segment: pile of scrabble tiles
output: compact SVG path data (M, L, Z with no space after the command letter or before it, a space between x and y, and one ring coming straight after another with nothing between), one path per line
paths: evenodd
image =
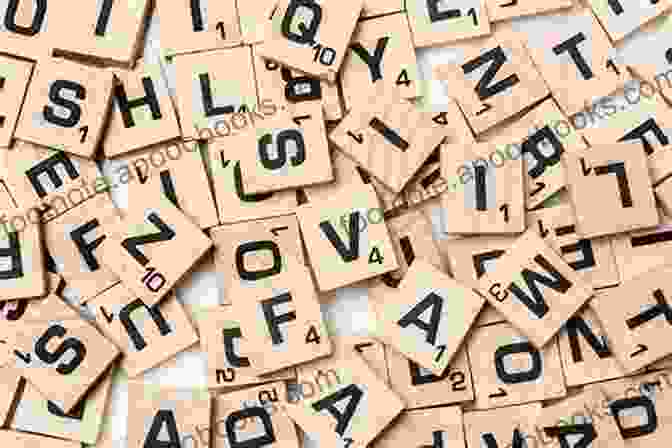
M0 424L0 446L11 448L133 447L138 448L297 448L303 444L337 448L415 448L665 447L672 435L672 271L672 106L672 0L158 0L94 1L0 0ZM338 332L323 312L347 288L368 294L368 334ZM196 349L206 364L208 387L168 388L146 378L149 373L169 368L184 351ZM219 304L185 301L179 289L201 272L217 273ZM110 404L117 383L126 383L127 415L112 415ZM418 60L430 47L436 56L422 78Z

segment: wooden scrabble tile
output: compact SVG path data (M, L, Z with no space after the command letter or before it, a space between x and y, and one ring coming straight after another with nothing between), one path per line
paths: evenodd
M671 269L661 266L621 284L618 288L603 291L603 293L591 300L590 305L597 313L607 335L614 354L626 372L631 373L671 353L669 347L665 344L668 328L658 316L667 318L669 309L665 296L670 294L670 289L666 287L665 280Z
M216 131L222 131L226 124L228 131L234 124L233 115L244 111L255 110L257 103L251 49L248 45L239 47L186 55L178 55L173 59L176 73L177 101L184 138L193 138L208 139L213 137ZM243 114L245 125L247 128L247 117ZM232 121L230 126L227 121Z
M549 92L546 84L534 65L519 35L514 32L501 30L495 36L485 39L479 39L466 42L460 46L461 51L457 59L448 64L435 66L435 75L440 80L447 81L450 86L451 96L457 100L469 123L476 133L481 133L545 97ZM493 82L496 77L499 81Z
M491 144L474 144L455 147L455 145L442 147L441 158L441 171L444 179L455 179L455 173L463 172L466 183L453 192L442 195L442 206L446 216L444 220L444 232L451 234L492 233L499 234L522 232L525 228L525 181L522 157L512 160L507 160L500 166L496 165L491 155L497 148Z
M145 300L132 294L122 283L107 290L89 302L99 327L103 332L124 354L121 365L131 379L174 356L197 342L198 337L183 307L176 297L174 292L170 292L167 298L159 304L148 305Z
M237 15L243 43L250 44L264 41L267 27L275 11L276 5L276 0L262 0L255 2L236 2Z
M382 185L352 159L340 151L334 148L334 144L330 144L331 150L331 158L334 178L332 182L316 185L308 186L302 189L308 201L309 202L322 201L326 200L343 189L359 187L365 184L375 184ZM379 199L382 200L379 195Z
M543 347L557 332L560 328L593 294L593 288L584 280L538 235L534 229L530 229L514 242L512 246L497 260L497 268L492 272L485 273L479 280L479 292L515 326L522 332L538 347Z
M16 208L16 203L15 205L14 200L9 192L4 180L0 180L0 210L8 210Z
M414 47L421 47L436 46L451 42L490 34L490 20L485 0L470 0L461 2L450 9L437 0L424 1L420 0L406 0L405 4L413 37Z
M127 169L134 172L137 176L137 182L130 182L128 189L128 202L131 207L139 198L149 195L168 198L189 218L203 230L218 225L218 219L214 196L211 190L199 144L196 140L191 140L163 144L116 159L126 165Z
M330 140L342 151L354 160L395 193L399 193L429 156L443 140L446 133L452 128L447 121L433 120L436 114L419 110L416 106L397 97L394 91L383 91L383 85L378 95L369 97L369 101L352 110L329 135Z
M21 432L6 430L0 430L0 443L6 446L21 448L80 448L82 444L71 441L68 441Z
M54 58L42 62L37 66L26 97L26 101L16 131L16 137L33 143L85 157L92 158L102 137L112 91L113 75L107 70L91 67L61 59Z
M408 20L406 14L400 13L359 22L349 44L341 72L341 78L346 110L357 109L363 105L372 90L383 84L386 90L395 91L400 98L411 99L421 96L419 75Z
M672 2L667 0L648 2L641 2L634 0L589 0L588 3L592 9L595 15L613 41L618 41L638 29L642 25L672 8Z
M0 98L2 98L2 104L0 107L0 147L10 148L18 121L20 112L23 105L24 99L35 64L30 62L5 56L0 56ZM0 34L0 43L2 40L2 34Z
M245 334L255 361L255 375L262 375L330 355L332 351L332 345L321 312L318 297L308 268L288 257L287 261L288 269L275 275L272 282L247 284L243 283L233 283L229 291L235 314L241 325L241 333Z
M274 448L299 448L299 440L295 424L279 407L287 398L287 388L284 382L275 382L264 385L233 392L218 396L215 400L214 416L215 424L213 434L213 448L226 448L243 443L257 443L270 446ZM223 425L226 431L220 431Z
M307 3L296 3L290 0L281 0L276 3L276 8L271 25L265 30L264 43L260 48L261 56L306 73L333 82L341 66L357 20L362 10L363 0L348 0L343 4L330 3L323 0Z
M561 159L564 152L578 153L588 148L581 136L559 109L553 99L547 99L529 111L525 111L513 119L493 128L479 136L479 141L486 142L496 145L490 159L493 163L508 164L522 156L527 174L525 193L525 205L527 209L534 208L566 185L566 175Z
M587 238L630 231L655 226L659 223L646 157L637 143L626 142L594 146L584 154L578 155L566 154L566 164L568 187L575 213L577 234ZM605 220L604 216L609 216L610 220Z
M530 404L495 410L464 412L463 417L465 438L468 447L487 446L505 446L509 444L513 446L525 446L531 443L524 440L535 437L535 423L541 412L541 403L530 403Z
M241 30L239 26L235 0L228 0L213 2L180 0L164 4L157 4L156 8L161 27L164 31L161 35L161 44L167 56L178 54L229 47L238 44L241 38Z
M367 365L376 375L380 379L389 385L389 378L387 366L386 349L385 345L372 337L360 336L353 336L345 338L345 345L349 350L353 350L365 361ZM335 344L335 351L339 349L339 344Z
M464 448L465 444L462 423L462 412L459 406L453 406L442 408L405 412L396 420L395 424L385 431L381 435L375 442L377 447L386 448L392 448L400 446L426 446L437 447L448 446L458 448Z
M239 154L237 142L241 139L240 135L230 137L218 138L208 143L208 163L217 205L220 223L228 224L283 215L288 215L295 212L297 204L296 192L290 190L278 192L259 194L248 193L244 188L244 177L248 175L243 173L238 160Z
M485 2L488 12L490 21L495 22L512 19L519 17L533 15L550 12L561 12L559 10L568 8L572 6L572 0L553 0L542 3L536 2L529 0L502 3L497 0L486 0Z
M103 262L115 273L119 276L132 293L142 298L149 307L160 301L173 287L205 254L212 247L212 241L166 198L152 203L135 203L124 218L106 227L107 237L99 247ZM179 258L174 254L180 254Z
M416 260L410 265L396 292L387 295L384 301L375 303L377 319L377 336L405 356L429 370L435 375L441 375L448 368L484 303L484 299L471 289L462 285L422 260ZM428 320L420 316L427 316Z
M476 409L486 409L562 397L566 394L559 352L556 338L541 349L535 347L529 339L524 336L508 323L500 323L493 325L476 328L467 341L467 349L473 375L476 400L474 404Z
M52 5L49 9L47 2L18 2L14 0L1 0L0 5L0 14L4 19L0 25L0 47L5 53L33 60L41 60L49 57L53 48L53 42L56 32L56 5Z
M13 410L17 399L19 398L19 389L22 383L25 383L19 371L10 366L4 366L0 368L0 423L4 428L9 424L8 417L15 415Z
M672 177L664 180L654 188L654 191L657 202L661 208L667 216L672 216Z
M323 201L318 201L303 205L297 209L297 216L319 290L324 292L392 271L399 267L376 195L372 187L366 186L341 190L338 194Z
M11 429L30 432L91 444L96 444L100 432L112 382L112 374L108 373L103 380L92 388L71 412L65 413L52 402L45 399L34 386L29 383L25 386L12 420Z
M598 316L591 307L587 306L567 321L565 325L559 334L558 341L565 379L567 386L575 386L622 377L625 373L612 352L611 347ZM595 296L600 296L604 292L598 291Z
M392 2L388 0L364 0L363 7L360 18L372 17L380 15L393 13L405 10L405 6L403 2L397 2L396 0Z
M256 376L257 359L251 351L251 347L247 335L243 334L239 321L241 317L234 314L233 308L229 306L209 308L199 320L199 327L202 347L206 354L208 388L213 389L230 388L238 386L247 386L276 381L293 380L297 377L294 369L286 369L273 374L260 377Z
M466 348L462 347L455 356L447 369L440 375L434 375L428 370L402 355L390 346L386 346L386 353L391 389L399 395L409 409L468 402L474 400L474 391L471 370L467 356Z
M294 215L290 215L218 227L211 230L211 237L214 242L215 270L222 275L225 303L232 303L228 291L232 283L243 283L251 286L262 280L265 284L271 281L273 276L289 269L288 258L294 259L303 264L305 263L297 219Z
M207 429L211 426L212 410L211 397L205 389L169 389L138 381L128 381L128 446L161 446L161 444L171 443L177 446L183 444L188 446L186 440L191 439L194 446L200 442L205 445L209 444ZM203 429L206 440L201 439ZM165 441L167 437L170 442Z
M410 207L414 205L421 205L433 199L437 200L440 195L448 189L447 181L442 176L439 158L440 146L423 164L416 174L415 174L401 192L396 202L406 204Z
M114 157L129 152L147 147L178 138L181 134L174 108L170 98L168 87L162 74L160 65L142 62L136 65L135 69L131 71L115 70L116 77L112 102L112 110L104 142L104 152L106 157ZM182 121L183 129L187 133L186 122Z
M400 398L368 367L364 361L353 353L344 353L343 356L329 358L310 365L300 367L298 378L303 393L283 406L288 415L312 438L319 440L321 446L332 448L348 446L362 448L368 445L403 409L404 405ZM340 412L339 406L346 406L344 412Z
M536 229L537 233L557 252L561 254L562 258L589 284L596 288L600 288L617 285L619 281L618 270L612 248L610 239L606 237L589 239L583 238L577 234L574 215L571 204L566 203L561 205L539 209L526 214L527 226Z

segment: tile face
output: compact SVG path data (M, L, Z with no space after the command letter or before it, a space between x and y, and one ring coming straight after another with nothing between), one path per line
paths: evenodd
M573 210L570 204L563 204L558 206L536 210L526 214L527 226L536 229L538 235L544 239L554 250L562 255L563 259L573 269L589 284L596 288L618 285L619 281L619 273L613 253L610 239L604 237L589 239L583 238L577 234Z
M418 70L407 17L401 13L359 22L351 39L343 65L341 77L346 109L359 109L371 90L383 84L387 90L396 91L400 98L411 99L421 96Z
M90 67L65 60L54 58L47 61L43 61L37 66L29 88L21 117L16 130L16 137L30 142L75 154L83 157L92 158L102 135L112 90L113 74L107 70Z
M470 289L460 284L422 260L414 260L396 291L387 295L383 301L375 303L376 312L378 320L377 335L386 343L421 366L427 368L435 375L440 375L444 372L462 344L463 340L484 303L484 299Z
M370 17L397 12L405 10L403 3L394 1L384 0L364 0L362 12L360 18Z
M468 447L488 446L493 445L504 446L510 443L513 446L528 445L523 440L534 437L534 423L541 413L541 403L531 403L531 404L496 410L468 412L463 414L465 436Z
M376 375L380 379L389 385L389 377L387 367L386 349L385 345L370 337L362 336L354 336L346 339L345 344L348 349L353 350L365 361L367 365Z
M455 178L454 173L462 171L467 182L454 192L442 195L442 207L447 216L444 220L444 231L449 234L492 233L519 233L525 229L525 179L523 171L523 161L521 157L516 160L508 160L498 167L492 160L492 154L497 148L490 144L475 144L456 148L455 145L442 147L441 158L441 172L445 179Z
M13 406L18 396L17 392L21 383L24 382L19 371L8 366L3 366L0 370L0 425L5 426L9 423L8 418L12 413Z
M491 22L497 22L523 16L533 15L555 11L562 9L568 8L572 6L572 0L552 0L541 3L529 0L518 1L514 3L510 2L502 3L497 0L486 0L485 2Z
M372 187L371 186L344 189L337 195L325 200L302 205L297 212L299 223L320 292L327 291L394 270L399 267L382 212Z
M251 351L252 347L246 334L242 332L239 319L231 306L209 308L199 321L200 336L203 349L206 353L208 388L212 389L229 388L237 386L248 386L273 381L295 380L296 376L294 369L286 369L273 374L260 377L256 376L257 365L257 359Z
M464 448L465 444L462 426L462 410L457 406L420 411L413 411L402 414L397 421L376 440L376 446L383 448L392 448L400 446L434 446L438 448L446 446L457 448Z
M637 29L642 25L654 18L662 14L667 10L672 7L672 3L668 0L649 2L641 2L634 0L589 0L588 2L593 11L613 41L618 41Z
M614 353L626 372L631 373L669 354L671 349L665 343L669 328L669 322L662 320L667 318L669 309L666 298L671 292L665 281L671 270L664 265L625 282L617 288L605 291L590 302L592 308L596 311L608 337Z
M437 0L426 1L422 0L406 0L405 3L415 47L423 47L436 46L455 41L490 34L490 19L487 12L485 0L463 0L453 5L448 9Z
M621 283L625 282L656 267L667 263L668 258L672 253L672 222L670 218L662 217L660 226L653 228L616 235L612 240L612 246L617 264Z
M0 22L0 47L4 52L14 55L34 60L41 60L49 57L53 47L53 41L56 31L56 5L49 6L47 2L17 2L13 0L1 0L0 5L0 16L7 19Z
M212 241L208 238L180 211L167 199L162 199L151 204L147 203L134 205L123 219L106 228L107 237L99 247L103 262L115 273L119 276L132 293L141 298L150 306L160 301L183 276L202 258L212 245ZM181 254L177 259L174 254Z
M262 0L255 2L235 2L242 40L244 43L249 44L263 41L264 40L268 22L270 21L275 11L276 0ZM269 19L267 21L259 19L263 18Z
M0 147L8 147L11 145L25 96L33 70L35 64L25 61L4 56L0 56L0 98L2 98L2 104L0 107ZM1 33L0 35L0 41L2 41Z
M205 430L210 427L212 408L211 398L206 390L196 389L173 389L161 388L138 381L128 381L128 447L153 446L169 443L177 445L186 444L185 440L192 438L191 444L197 444L197 440L205 444L210 441L201 439L201 431Z
M81 444L79 443L52 438L46 438L41 436L25 433L6 430L0 430L0 443L6 446L10 446L20 448L80 448Z
M18 430L31 432L95 445L100 431L112 381L112 375L108 373L103 380L87 393L85 397L71 412L66 414L54 404L42 397L36 388L27 383L15 412L11 427Z
M575 386L622 377L625 373L612 352L611 347L598 316L592 308L588 306L569 319L559 334L558 341L565 379L568 386ZM598 291L595 296L600 296L604 292Z
M235 0L214 1L210 0L189 1L185 0L180 0L163 4L158 4L156 8L162 29L166 30L161 36L161 44L168 56L183 53L193 52L228 47L236 44L240 41L241 35Z
M114 75L118 78L115 82L110 120L104 142L104 152L106 157L113 157L180 137L180 129L174 109L170 99L168 88L158 65L141 63L137 64L133 71L116 70Z
M306 73L333 82L343 62L347 46L362 8L363 0L348 0L339 4L322 0L308 3L296 3L290 0L282 0L277 2L271 25L265 32L265 40L260 52L261 56Z
M213 194L211 190L199 144L196 140L159 145L145 151L138 152L116 159L126 164L128 170L133 171L137 176L137 182L129 183L128 192L129 206L133 207L135 201L144 196L150 196L167 198L200 228L205 229L218 225L218 218L216 206Z
M303 393L295 400L289 401L285 406L286 413L312 438L319 441L321 446L333 448L346 446L365 447L402 411L404 405L400 398L385 385L366 364L363 360L351 353L321 361L317 364L299 368L299 378ZM341 406L345 406L345 412L340 412ZM311 393L307 394L309 384Z
M525 42L532 59L550 88L561 109L568 115L577 113L593 100L609 94L619 88L627 79L627 70L615 56L615 51L610 42L608 37L588 8L583 8L577 5L565 14L554 20L545 21L535 29L547 33L548 38L542 39L530 38Z
M434 375L428 370L405 357L389 346L386 346L386 352L391 389L398 394L409 409L466 402L474 400L474 391L471 371L465 347L461 348L455 356L447 369L440 375Z
M195 54L181 55L174 58L176 74L177 100L183 134L184 138L206 138L204 128L211 131L219 129L228 121L232 121L232 114L246 110L253 110L256 106L256 89L254 79L251 49L249 45Z
M659 222L645 154L641 151L637 143L618 143L614 144L594 146L587 152L579 157L567 154L566 161L568 188L576 217L576 227L579 234L588 238L656 226ZM609 216L610 220L604 220L604 216Z
M529 230L515 242L498 261L496 269L483 275L479 281L479 290L482 295L538 347L543 347L557 332L564 323L593 295L593 288L584 280L552 249L538 235L535 230Z
M435 114L419 110L416 106L397 97L395 92L382 91L382 85L379 94L371 97L367 104L352 110L329 135L330 140L342 151L353 159L395 193L399 193L432 152L443 140L450 127L447 121L433 120Z
M104 292L90 302L97 324L103 332L124 354L121 365L131 379L136 377L147 370L156 366L196 343L198 337L183 308L173 292L169 293L167 298L159 304L149 305L142 298L138 298L127 289L122 283Z
M560 359L556 339L554 339L542 349L535 348L531 342L507 322L494 325L476 328L467 341L468 354L473 374L476 399L475 408L486 409L562 397L566 395Z

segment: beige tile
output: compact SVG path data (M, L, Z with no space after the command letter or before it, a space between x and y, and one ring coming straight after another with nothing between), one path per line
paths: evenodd
M605 0L588 0L588 3L596 16L613 41L618 41L639 28L644 24L667 11L672 7L672 3L668 0L649 2L641 2L634 0L617 0L613 1Z
M10 147L12 142L29 83L34 67L34 63L5 56L1 56L0 61L0 96L3 100L0 109L0 147ZM2 34L0 34L0 41L2 41Z
M41 4L4 0L0 5L0 14L4 19L0 31L0 46L6 53L34 60L41 60L49 57L53 48L53 40L57 32L56 23L57 14L53 14L53 8L48 8L46 3ZM9 8L16 4L15 9Z
M392 13L405 10L405 7L403 1L376 0L364 0L363 5L363 9L360 17L363 18Z
M403 413L394 424L381 435L375 442L377 447L384 448L392 448L400 446L414 446L421 442L421 446L439 447L446 446L457 448L464 448L465 444L462 423L462 412L459 406L448 407L418 411L411 411Z
M472 0L461 2L458 7L448 9L438 1L408 0L405 2L415 46L416 47L438 46L446 43L491 34L490 21L485 0Z
M81 444L79 443L52 438L48 438L37 435L7 430L0 430L0 443L6 446L21 448L80 448Z
M540 3L533 0L519 0L515 2L510 1L503 3L498 0L486 0L485 4L488 10L491 22L496 22L524 16L535 15L542 13L546 13L550 12L559 13L565 11L558 11L572 6L572 0L553 0Z
M276 0L262 0L254 2L236 2L237 13L243 42L249 44L264 41L267 26L275 10ZM268 20L260 20L265 18Z
M14 411L13 411L16 400L20 399L19 388L24 381L19 371L10 366L3 366L0 370L0 424L5 427L9 425L9 417L14 418Z

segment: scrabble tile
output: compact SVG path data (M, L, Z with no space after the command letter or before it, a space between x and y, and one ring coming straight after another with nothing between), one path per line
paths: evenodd
M300 368L298 379L302 387L302 393L294 400L289 400L284 408L292 420L312 438L318 440L321 446L330 447L342 447L346 445L356 447L365 447L402 411L404 405L400 398L380 380L362 359L351 353L342 356L334 357ZM340 413L340 406L346 406L344 411Z
M201 430L210 427L212 412L212 399L206 390L200 389L179 389L159 387L138 381L128 381L128 446L158 446L162 444L171 443L175 445L196 445L201 439ZM203 443L207 445L209 441L206 439ZM186 442L190 437L192 442Z
M61 440L54 438L48 438L37 435L7 430L0 430L0 443L6 446L21 448L80 448L82 444L74 442Z
M577 234L574 215L571 204L566 203L558 206L536 210L526 214L527 226L536 229L537 233L557 252L561 254L564 260L589 284L596 288L601 288L618 285L619 281L618 270L609 238L605 237L589 239L583 238Z
M428 446L437 447L448 446L459 448L465 448L464 436L462 426L462 410L457 406L450 407L406 412L401 415L394 425L384 432L376 441L376 446L383 448L393 448L399 446Z
M6 185L5 181L0 180L0 210L4 210L16 208L16 203L15 205L14 200L10 194Z
M654 188L654 192L658 204L667 216L672 216L672 182L670 178L664 180Z
M114 342L124 355L121 365L131 379L160 364L198 342L198 337L185 311L173 292L160 304L148 305L145 300L132 294L122 283L104 292L90 302L98 326L107 338Z
M497 22L511 19L519 17L551 12L558 13L564 13L564 11L558 11L572 6L572 0L553 0L542 3L536 2L529 0L502 3L497 0L486 0L485 2L491 22Z
M671 294L664 281L670 273L666 266L661 266L636 277L622 284L617 288L605 291L590 302L591 307L596 311L607 335L615 356L626 372L631 373L669 354L670 350L664 343L669 328L661 320L650 322L659 317L667 317L668 307L665 296Z
M345 189L326 200L305 204L297 209L298 220L319 290L324 292L392 271L399 267L384 219L372 186L362 187Z
M240 140L244 140L239 148L241 170L249 174L243 178L243 187L252 194L276 191L296 187L327 182L333 179L332 171L322 109L320 105L314 102L293 107L291 113L283 111L244 133Z
M441 158L441 172L445 179L455 178L455 174L464 170L466 183L454 192L442 195L442 207L447 215L444 219L444 232L451 234L492 233L501 234L522 232L525 228L525 181L522 158L506 161L498 167L491 154L497 150L493 144L475 144L457 148L453 145L442 147Z
M529 338L536 347L543 347L557 332L560 328L593 294L593 288L584 280L533 230L527 230L497 261L497 267L491 272L485 273L479 280L479 292L516 327Z
M390 346L386 346L386 353L391 389L399 395L409 409L468 402L474 400L474 393L471 370L467 356L466 348L462 347L455 356L447 369L440 375L436 375L407 358Z
M16 131L17 138L41 145L89 158L93 157L102 136L112 90L113 74L103 69L90 67L61 59L54 58L43 62L37 66L26 97L26 101Z
M150 306L160 301L212 246L212 241L208 238L180 211L166 198L152 203L136 203L123 219L106 227L107 237L99 247L103 262L116 274L120 277L129 290L138 297L142 297L146 304ZM179 260L173 255L180 254Z
M433 160L434 155L430 156L404 188L400 194L401 199L410 207L416 205L438 198L448 187L447 181L442 177L439 159L439 155L440 149L436 152L436 161Z
M286 400L287 392L285 382L275 382L222 395L216 398L214 407L213 448L226 448L236 446L243 443L254 444L261 444L275 448L299 448L299 438L293 421L279 409L279 404ZM222 432L222 426L227 430Z
M542 412L540 403L532 403L524 405L495 410L464 412L463 417L465 438L468 447L485 446L505 446L509 444L516 446L532 444L528 440L535 437L535 422Z
M625 142L594 146L587 152L580 156L567 154L565 159L569 191L576 216L576 225L577 233L586 238L630 231L654 226L659 223L659 217L655 207L655 202L645 154L640 149L637 143ZM604 216L609 216L610 220L604 220Z
M637 29L644 24L672 7L672 3L668 0L649 2L641 2L633 0L589 0L588 2L595 15L613 41L619 41Z
M168 87L162 75L160 66L154 64L138 63L133 71L115 70L116 77L110 118L107 131L103 145L105 156L109 158L178 138L181 134L174 108L170 99ZM186 133L185 121L183 127Z
M53 42L56 32L56 21L57 13L55 4L49 7L48 2L18 2L14 0L1 0L0 5L0 14L4 19L0 25L0 47L5 53L33 60L39 60L50 57L53 47Z
M423 47L436 46L451 42L491 34L490 21L485 0L469 0L461 2L448 9L437 0L424 1L420 0L406 0L405 3L415 47Z
M218 216L214 198L207 175L199 143L194 140L162 144L143 151L136 152L116 159L126 165L128 169L137 174L137 182L129 182L128 193L129 205L132 207L137 198L152 195L167 198L200 228L205 229L218 225Z
M542 348L537 348L508 322L476 328L467 341L467 348L473 376L476 400L474 404L476 409L485 409L563 397L566 392L556 338Z
M108 400L112 381L112 374L107 374L103 380L92 389L86 395L71 412L66 414L53 403L45 399L33 385L27 383L20 399L12 420L11 429L30 432L91 444L95 444L101 429L103 417Z
M5 428L9 422L8 418L13 415L13 411L16 400L20 397L19 388L25 381L17 370L9 366L3 366L0 370L0 424Z
M256 110L256 94L251 49L248 45L239 47L185 55L178 55L173 59L176 72L177 101L184 138L207 138L230 120L233 126L232 114L246 110Z
M44 225L44 240L60 274L64 277L68 285L78 290L81 300L85 302L119 282L119 277L105 265L98 253L98 247L107 238L106 227L114 224L121 218L112 200L106 195L100 194L72 209Z
M161 33L161 43L167 55L170 56L181 53L187 53L220 48L224 48L238 44L241 38L241 31L238 21L238 15L236 9L236 2L232 0L216 1L217 2L200 0L196 2L184 0L180 0L156 6L162 29L170 32Z
M223 283L225 304L231 304L231 298L228 291L232 283L242 283L252 286L256 284L266 284L272 281L274 275L289 270L288 257L305 265L298 223L295 216L291 215L217 227L211 230L211 236L215 245L215 270L222 275Z
M567 321L559 334L558 341L563 370L567 386L575 386L622 377L625 373L612 352L611 347L598 316L592 308L587 306ZM599 297L604 292L598 291L595 296Z
M534 208L566 185L566 174L561 159L564 152L578 153L588 148L581 136L559 109L553 99L548 99L532 109L524 112L513 119L493 128L479 136L479 141L486 142L496 145L491 160L495 163L507 164L523 156L526 172L525 205L527 209Z
M344 338L346 347L350 350L354 350L366 363L369 368L375 373L377 377L389 385L389 378L387 366L386 349L385 345L373 338L365 336L353 336L348 338ZM335 343L335 351L340 346Z
M445 134L452 128L447 121L433 121L435 114L419 110L412 104L398 98L395 92L383 91L383 86L375 97L371 96L367 104L352 110L329 135L330 140L342 151L353 159L395 193L399 193L436 147L443 141Z
M342 65L347 47L362 9L363 0L348 0L343 4L339 4L336 12L336 4L322 0L308 3L296 3L290 0L282 0L277 2L271 25L266 29L264 45L260 49L260 55L289 67L334 83L336 74Z
M406 14L401 13L359 22L349 44L341 72L341 77L346 110L357 109L365 104L369 92L383 84L387 90L396 91L400 98L411 99L421 96L419 75L408 20Z
M308 269L297 261L288 258L288 270L274 275L272 283L256 284L233 283L229 290L236 318L240 321L241 331L246 337L255 361L255 375L262 375L330 355L332 351L332 345L322 316L316 291Z
M275 381L293 380L297 377L294 369L285 369L270 375L259 377L255 375L257 359L251 351L251 347L247 335L243 333L239 321L240 317L235 314L233 308L229 306L211 308L199 318L199 325L202 348L206 353L207 375L207 384L210 389L232 388L238 386L248 386Z
M31 76L35 65L31 62L21 60L5 56L0 56L0 96L2 99L2 106L0 106L0 147L5 147L9 148L11 145ZM2 40L1 33L0 35L0 43Z
M363 7L360 18L371 17L386 14L393 13L405 10L405 5L401 2L396 1L392 2L388 0L364 0Z
M278 192L259 194L248 193L244 188L244 176L238 160L239 154L237 143L239 136L232 136L223 138L218 138L208 143L208 164L218 210L219 219L221 224L228 224L294 213L297 205L296 192L290 190Z
M276 4L276 0L263 0L255 2L236 2L236 6L238 19L243 42L247 44L262 42L265 38L267 26L275 12ZM264 18L268 20L260 20Z
M429 370L435 375L440 375L448 368L451 361L459 349L485 300L469 288L465 287L422 260L414 260L395 292L387 295L384 301L376 302L375 307L378 321L376 334L386 343L421 366Z
M473 40L460 45L461 51L457 58L449 64L435 66L435 77L440 80L447 81L451 90L451 97L457 100L469 123L476 133L481 133L545 97L549 92L547 87L532 61L519 35L514 32L502 30L490 38ZM499 81L493 82L496 77Z
M336 194L343 189L360 187L365 184L374 184L376 181L378 185L382 185L352 159L340 151L335 148L333 144L330 144L332 165L334 178L332 182L317 185L307 186L302 189L306 196L308 202L323 201ZM379 195L379 200L382 200Z
M554 20L546 20L531 28L536 34L530 34L525 43L531 57L550 89L563 112L569 116L578 112L594 100L609 94L619 88L627 79L627 71L616 56L616 52L612 46L608 37L588 8L576 4L570 11ZM535 38L537 32L544 32L547 38L543 39Z

